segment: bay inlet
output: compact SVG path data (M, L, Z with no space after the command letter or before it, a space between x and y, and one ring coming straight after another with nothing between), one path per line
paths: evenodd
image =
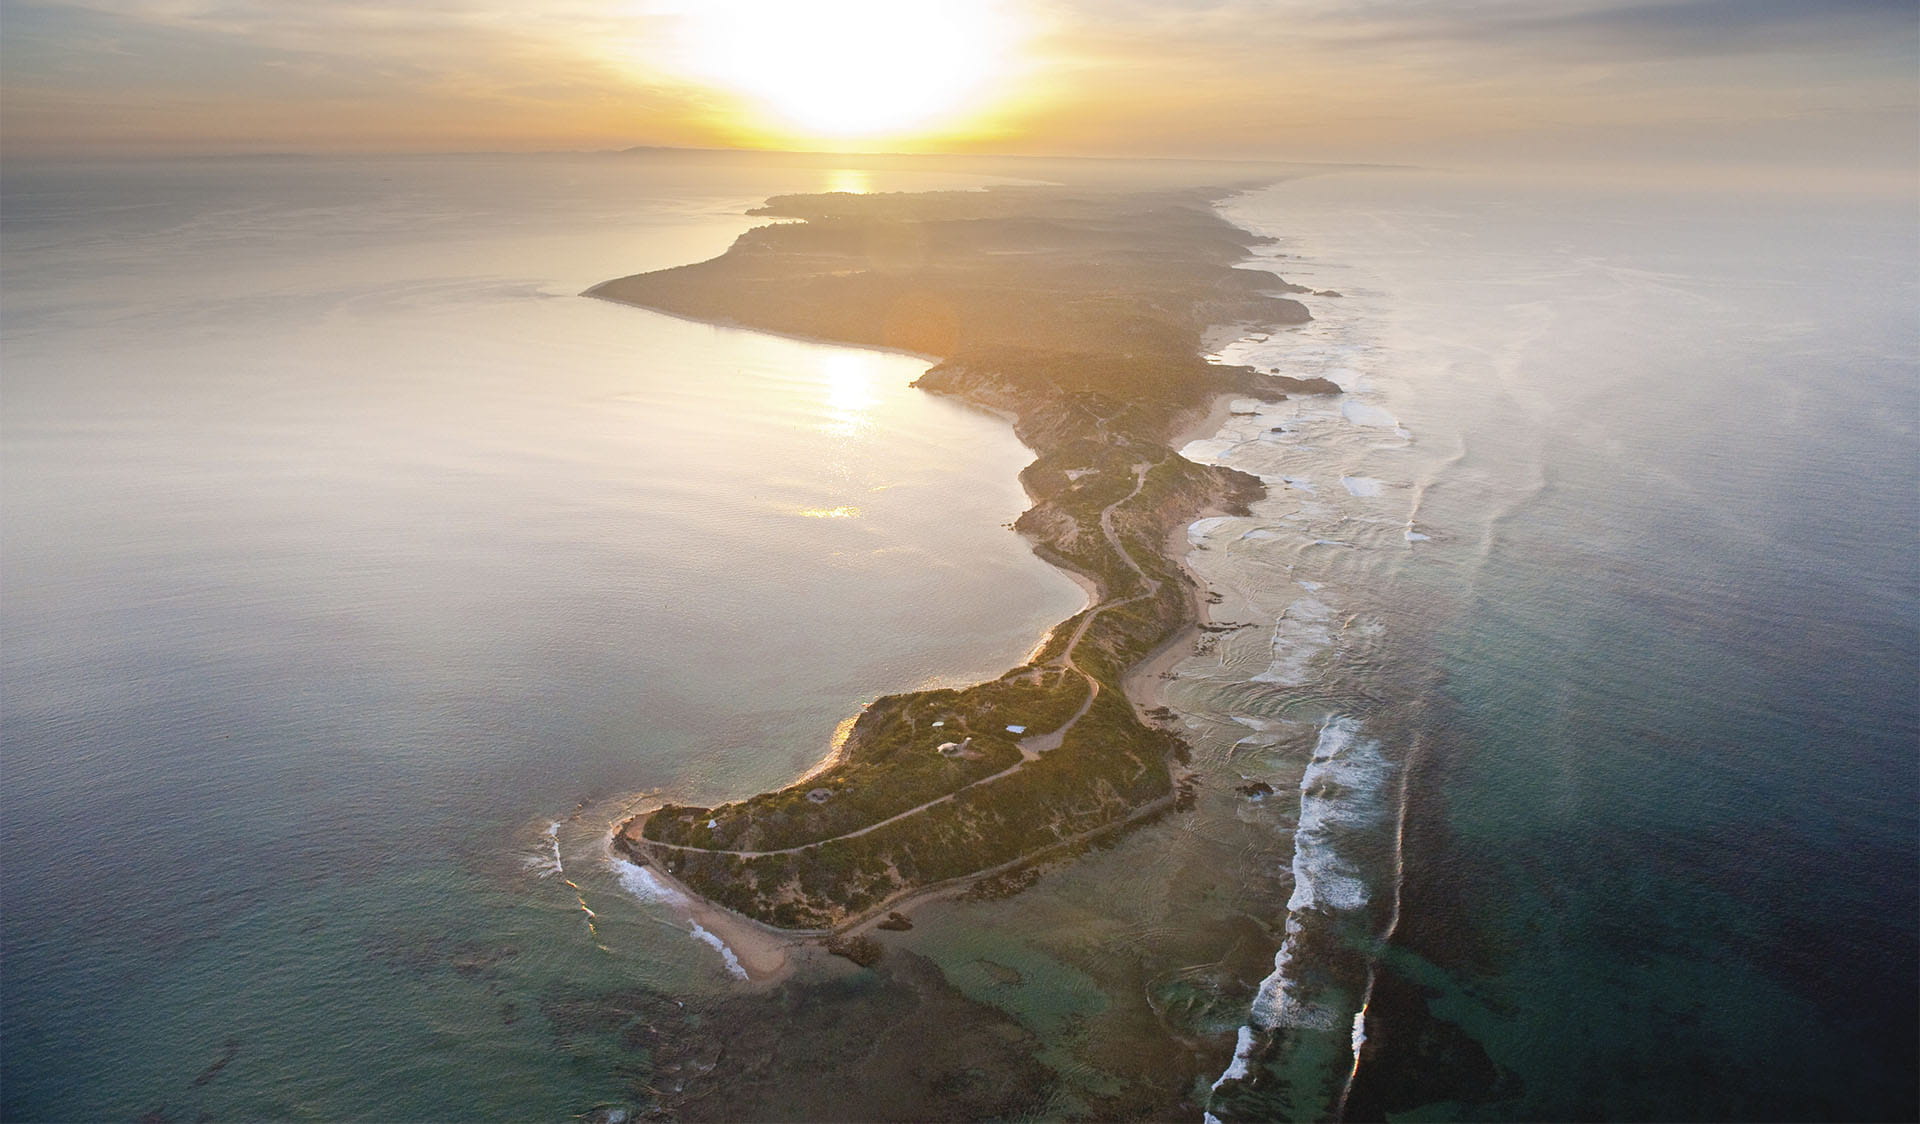
M771 190L835 187L830 171L643 160L458 158L8 167L6 192L5 632L6 894L5 1113L8 1118L252 1117L558 1118L637 1097L617 1029L578 1015L590 998L645 985L673 994L728 984L721 955L625 892L580 833L575 810L657 788L722 799L797 777L824 753L838 723L878 692L997 672L1085 597L1004 527L1024 505L1016 474L1031 457L998 420L907 388L924 362L712 328L576 298L586 284L624 268L709 257L751 223L741 213ZM874 174L874 187L967 186L978 178Z

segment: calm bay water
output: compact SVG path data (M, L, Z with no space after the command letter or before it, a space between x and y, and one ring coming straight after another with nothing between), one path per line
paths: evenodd
M999 422L905 389L919 362L704 327L575 297L605 277L711 257L749 223L740 213L775 191L970 186L980 180L689 160L479 159L9 169L4 189L4 695L4 1116L11 1118L555 1119L693 1089L691 1115L927 1115L926 1102L886 1102L894 1083L955 1067L938 1104L980 1116L1300 1118L1696 1118L1913 1116L1916 964L1920 373L1912 203L1658 194L1407 174L1306 178L1231 201L1230 218L1275 237L1273 269L1315 288L1312 325L1227 347L1223 359L1341 382L1349 395L1246 408L1189 453L1262 474L1272 493L1249 517L1196 524L1189 563L1218 593L1212 632L1167 688L1195 746L1197 806L1051 871L1010 900L928 904L873 974L834 962L772 995L735 994L714 951L621 889L600 858L606 824L648 790L710 800L784 782L816 760L835 724L879 691L1000 671L1082 598L1002 527L1024 504L1013 475L1026 456Z
M613 158L268 161L13 169L5 185L5 878L4 1115L10 1119L217 1118L558 1119L628 1097L634 1075L619 1050L557 1032L566 995L645 984L680 991L726 986L721 960L660 912L627 898L599 863L599 841L622 796L659 788L702 800L741 795L794 778L822 755L837 723L879 692L999 673L1085 598L1004 527L1025 505L1014 474L1030 457L999 421L907 388L924 362L710 328L576 296L597 280L718 254L750 222L742 213L772 191L978 187L980 179ZM553 823L577 897L552 872Z

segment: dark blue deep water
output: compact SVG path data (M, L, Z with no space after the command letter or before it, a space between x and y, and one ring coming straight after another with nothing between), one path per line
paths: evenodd
M1384 954L1351 1114L1472 1119L1911 1119L1915 1115L1920 931L1920 269L1913 201L1497 185L1466 177L1334 178L1286 185L1228 208L1255 215L1325 283L1378 300L1360 369L1430 458L1412 507L1435 540L1380 568L1419 656L1417 748L1410 748L1401 922Z

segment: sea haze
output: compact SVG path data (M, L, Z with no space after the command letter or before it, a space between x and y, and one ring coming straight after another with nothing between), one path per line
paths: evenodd
M1015 474L1031 458L1000 420L908 388L924 361L725 330L578 297L593 282L715 255L752 222L743 212L780 190L978 188L984 178L610 157L359 161L263 160L8 168L4 438L5 1096L8 1119L190 1117L561 1118L629 1095L610 1058L554 1037L560 989L723 985L723 958L618 888L597 850L609 817L547 834L577 808L651 790L707 802L785 783L823 755L838 723L880 692L1004 671L1085 596L1005 527L1026 505Z
M1342 382L1346 401L1252 409L1192 454L1263 474L1274 490L1253 516L1197 527L1195 565L1228 594L1223 609L1257 623L1186 666L1182 706L1211 720L1234 770L1289 792L1288 812L1245 809L1297 843L1287 868L1286 946L1250 1008L1256 1035L1233 1070L1265 1066L1265 1089L1228 1086L1213 1105L1221 1119L1401 1114L1464 1119L1906 1119L1915 1113L1917 792L1920 788L1920 570L1914 497L1920 454L1920 265L1911 200L1670 192L1405 174L1311 178L1233 200L1226 214L1279 240L1267 253L1290 280L1344 294L1312 302L1316 323L1228 348L1226 358ZM1390 929L1374 973L1341 975L1342 957ZM1403 786L1404 816L1383 816L1379 793Z

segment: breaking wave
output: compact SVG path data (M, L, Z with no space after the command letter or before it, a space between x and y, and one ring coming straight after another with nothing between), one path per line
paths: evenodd
M675 905L686 905L685 897L659 879L651 869L641 866L623 858L615 857L611 862L620 886L631 895L642 902Z
M735 952L719 937L703 927L697 921L692 923L691 934L694 938L708 945L717 951L721 957L729 974L743 981L749 979L748 974Z
M1253 1023L1267 1030L1290 1026L1333 1031L1341 1019L1323 1002L1311 997L1294 967L1314 917L1363 911L1372 900L1372 883L1360 864L1341 850L1342 838L1349 833L1365 832L1384 823L1390 815L1390 780L1396 768L1381 755L1379 742L1361 737L1359 722L1343 717L1330 720L1321 729L1311 761L1300 782L1301 810L1294 840L1294 888L1289 901L1285 940L1276 956L1274 971L1262 983L1252 1004Z
M687 896L666 883L652 870L616 856L609 860L620 887L643 903L669 905L688 927L685 931L695 940L712 948L720 957L727 973L738 980L749 980L749 975L734 949L720 937L703 926L687 912L690 902Z
M1281 946L1275 956L1273 971L1261 982L1251 1003L1248 1023L1241 1027L1234 1060L1212 1085L1211 1119L1230 1118L1234 1084L1250 1076L1253 1053L1278 1036L1297 1031L1331 1035L1344 1030L1356 1065L1365 1037L1365 1005L1372 965L1328 965L1340 949L1352 950L1377 928L1372 907L1378 885L1394 876L1396 865L1383 865L1373 853L1381 842L1397 843L1399 767L1384 755L1380 741L1365 736L1360 720L1339 715L1323 723L1300 783L1300 813L1294 836L1293 887ZM1356 976L1367 983L1357 989L1348 982Z
M560 821L551 821L544 833L550 849L550 854L536 855L531 865L540 870L542 877L564 875L564 871L559 840L559 831L562 825Z

